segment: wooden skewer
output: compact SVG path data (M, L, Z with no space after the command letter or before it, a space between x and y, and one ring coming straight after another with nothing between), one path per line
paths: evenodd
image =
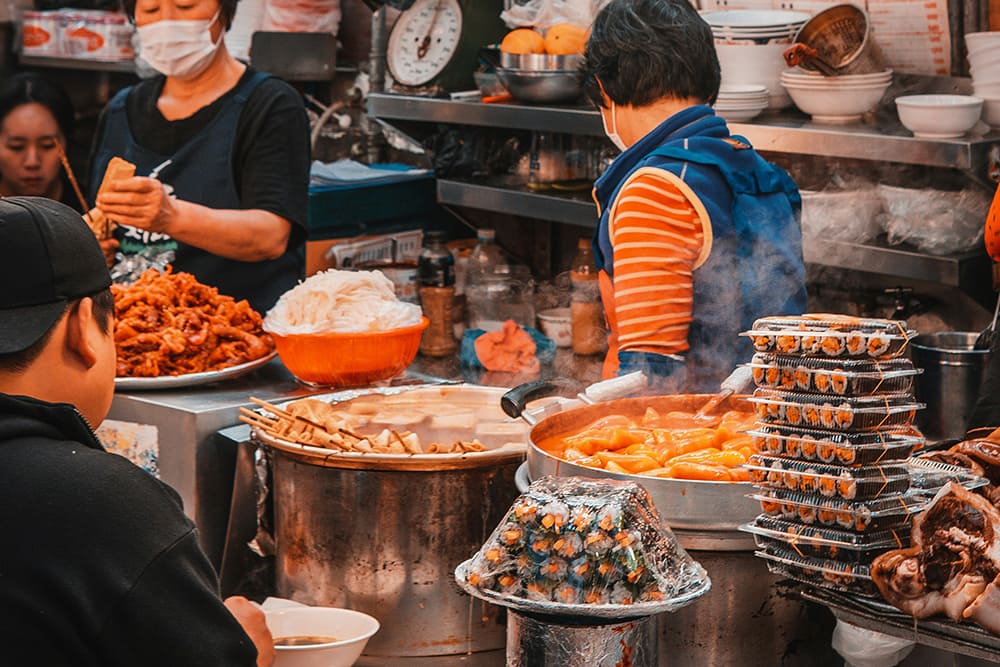
M90 209L80 187L61 143L57 138L54 139L59 158L72 186L84 213L87 213Z

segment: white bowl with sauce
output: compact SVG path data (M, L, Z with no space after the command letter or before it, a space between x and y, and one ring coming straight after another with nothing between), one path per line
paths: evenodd
M267 624L275 641L276 658L273 667L349 667L355 663L362 653L368 641L381 627L376 619L364 613L340 608L303 606L269 610L265 612Z

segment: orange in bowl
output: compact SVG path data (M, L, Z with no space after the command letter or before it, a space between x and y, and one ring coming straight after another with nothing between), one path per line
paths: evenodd
M341 387L365 385L375 381L391 378L405 370L416 356L423 331L430 322L424 316L419 324L391 330L367 332L280 335L272 333L279 357L290 372L303 382L316 385Z

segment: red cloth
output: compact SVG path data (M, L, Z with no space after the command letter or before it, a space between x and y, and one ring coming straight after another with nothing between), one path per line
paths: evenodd
M507 320L500 331L484 333L473 342L479 362L489 371L499 371L537 373L540 371L540 363L536 355L536 346L530 335L512 320Z

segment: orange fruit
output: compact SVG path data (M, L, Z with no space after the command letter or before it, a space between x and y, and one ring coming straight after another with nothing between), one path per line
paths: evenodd
M508 33L503 39L500 46L500 51L511 54L524 54L545 53L545 41L541 34L529 28L519 28Z
M544 39L545 53L559 55L582 54L585 49L586 42L589 36L588 31L575 25L567 23L561 23L552 26L547 32Z

